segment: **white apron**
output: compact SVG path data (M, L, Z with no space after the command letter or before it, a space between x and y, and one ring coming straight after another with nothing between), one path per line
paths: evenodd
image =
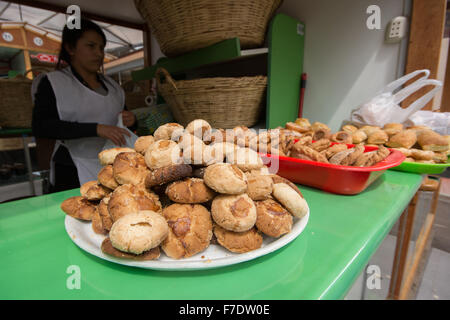
M48 73L47 76L55 94L57 108L60 120L81 123L96 123L106 125L116 125L117 121L118 115L123 109L125 101L123 89L112 79L106 76L104 82L108 90L108 94L104 96L88 88L79 81L71 72L70 67L67 67L61 70ZM55 184L55 177L53 156L60 145L66 146L78 171L78 177L81 185L89 181L97 179L97 175L102 167L99 162L98 158L98 154L102 149L107 139L97 137L63 140L57 140L54 149L50 169L50 183Z

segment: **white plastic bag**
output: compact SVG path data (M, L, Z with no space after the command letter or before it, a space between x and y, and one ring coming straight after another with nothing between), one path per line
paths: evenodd
M375 97L351 113L351 122L358 125L373 125L382 127L387 123L395 122L400 123L404 123L412 114L421 109L428 103L442 86L442 82L435 80L427 79L430 73L428 69L415 71L387 85L384 89L377 93ZM399 105L403 100L426 85L432 85L436 86L432 90L415 101L407 108L401 108ZM409 80L422 73L426 73L422 77L394 94L393 92Z
M117 127L123 128L123 129L127 130L130 135L131 136L124 135L125 140L126 144L121 146L115 145L111 140L107 140L103 148L103 150L119 147L126 147L134 149L134 145L139 136L136 135L126 127L123 124L122 114L119 114L118 118Z
M450 135L450 112L443 112L421 111L416 111L405 123L407 126L422 125L429 127L436 132L442 135Z

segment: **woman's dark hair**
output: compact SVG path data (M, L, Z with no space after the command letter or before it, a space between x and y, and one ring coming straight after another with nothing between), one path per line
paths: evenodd
M62 38L61 47L56 68L58 70L62 68L64 63L71 65L71 58L68 51L66 49L66 44L70 47L75 48L78 40L82 37L85 32L91 30L97 32L102 38L106 46L106 37L103 31L100 26L88 19L82 18L80 20L80 29L69 29L66 24L62 33Z

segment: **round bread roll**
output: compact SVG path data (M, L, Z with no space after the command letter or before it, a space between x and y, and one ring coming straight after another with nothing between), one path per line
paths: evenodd
M251 229L255 224L257 216L254 201L246 194L239 195L219 195L212 201L211 211L213 219L218 225L228 230L238 232L243 232Z
M344 131L350 134L352 134L359 130L358 129L356 126L350 125L345 125L342 127L342 131Z
M101 200L102 198L111 193L110 189L105 187L102 185L98 184L98 181L94 180L95 181L90 181L83 184L80 188L80 192L82 197L88 200L95 201Z
M403 131L403 124L397 123L388 123L383 126L383 129L386 133L390 137Z
M203 141L200 139L194 136L189 133L185 133L179 138L178 142L178 146L183 150L189 147L197 146L201 146L203 147L205 145Z
M301 127L305 128L309 130L311 129L311 125L309 121L309 119L305 118L297 118L295 121L296 124L301 126Z
M367 144L377 144L377 145L386 143L389 139L389 137L387 133L385 131L381 130L373 130L369 136L368 134Z
M250 172L246 172L245 174L247 178L248 186L247 193L252 200L263 200L267 199L271 196L273 187L273 181L271 176L267 174L261 174L261 169L259 170L253 170Z
M112 148L103 151L99 153L98 157L101 165L104 166L108 165L112 165L114 161L116 156L120 153L125 152L134 152L136 151L130 148Z
M100 184L112 190L116 189L119 185L117 181L115 180L113 172L113 166L111 165L107 165L102 168L99 172L97 177Z
M187 204L202 203L212 200L216 194L212 189L211 189L204 183L203 179L193 178L187 178L186 180L173 182L167 186L166 193L169 198L174 202Z
M272 199L268 199L263 201L256 201L255 203L257 211L257 217L256 226L258 230L271 237L275 237L276 238L288 233L291 231L293 223L293 219L291 214L280 204Z
M311 126L312 131L316 132L317 131L322 130L326 131L331 132L331 129L325 124L318 122L314 122Z
M62 202L61 207L62 211L68 215L74 218L82 220L91 221L96 209L96 205L90 202L86 199L80 196L75 196L67 199Z
M236 150L240 148L238 145L232 143L226 142L219 142L211 145L209 146L216 151L214 151L217 158L222 160L219 162L223 162L224 159L227 153L231 152L235 152Z
M252 251L260 248L263 242L263 238L259 231L255 228L251 228L250 230L243 232L235 232L227 230L223 228L218 225L214 225L214 234L216 237L218 243L223 247L234 253L244 253Z
M102 225L104 229L108 231L111 229L113 222L109 213L108 207L109 199L110 201L110 196L105 196L100 202L97 208L100 217L102 221Z
M276 183L273 187L273 196L294 216L298 218L304 217L308 211L308 205L306 201L296 192L288 185L284 183Z
M121 218L114 223L109 234L110 239L113 246L120 251L132 253L137 255L156 247L160 245L163 240L167 237L169 230L168 224L162 215L152 211L138 211L140 212L131 213Z
M161 246L166 255L174 259L187 258L203 251L208 248L212 237L212 223L211 216L208 210L203 205L177 204L173 204L163 209L163 215L169 226L169 231L168 236L164 241Z
M291 122L287 122L285 126L286 129L295 131L296 132L300 133L304 133L310 130L312 128L309 126L303 126L297 123Z
M153 135L155 140L155 141L164 140L170 140L177 141L184 131L184 127L181 125L177 123L168 123L163 125L162 125L156 129Z
M134 146L136 152L141 153L139 154L145 155L146 150L155 142L155 138L151 135L147 135L149 136L142 136L137 139Z
M231 152L226 155L227 161L229 163L237 165L237 167L243 171L249 171L262 168L264 164L262 159L257 152L249 148L238 148L235 152Z
M191 134L195 136L203 141L204 137L206 136L210 136L210 132L212 129L211 125L206 121L202 119L198 119L191 121L186 127L186 132Z
M149 168L153 170L167 166L172 165L178 164L182 163L182 159L180 156L181 150L176 142L169 140L158 140L149 147L145 154L145 162Z
M144 156L139 153L135 152L127 152L123 153L120 153L115 159L113 166L113 171L114 179L120 184L132 184L136 185L144 182L145 179L149 171L145 162Z
M204 175L204 181L207 185L209 187L217 192L224 194L239 194L243 193L247 191L247 179L243 172L236 166L226 163L219 163L206 167Z
M152 192L148 192L143 185L135 185L127 184L116 188L112 194L108 204L108 210L112 220L115 221L128 214L140 211L147 210L158 212L161 212L162 207L158 196Z

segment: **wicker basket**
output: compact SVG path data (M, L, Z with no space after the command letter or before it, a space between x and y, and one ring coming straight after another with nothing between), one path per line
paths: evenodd
M174 81L165 69L159 68L156 73L157 86L159 91L168 105L176 121L185 126L189 122L196 119L203 119L207 121L215 128L232 128L238 125L250 127L254 125L258 122L264 102L265 92L267 85L267 77L263 76L232 78L206 78L191 80L186 80ZM165 76L164 82L161 75Z
M44 71L39 69L30 69L23 75L25 76L20 75L12 79L0 79L0 95L2 98L2 102L0 106L0 127L7 128L31 128L32 118L32 110L33 108L31 92L32 80L25 77L29 72Z
M243 49L259 47L263 44L268 23L275 11L280 5L283 0L248 0L244 1L228 0L135 0L136 7L143 17L147 21L159 44L162 52L167 56L171 57L202 48L227 39L239 37Z

